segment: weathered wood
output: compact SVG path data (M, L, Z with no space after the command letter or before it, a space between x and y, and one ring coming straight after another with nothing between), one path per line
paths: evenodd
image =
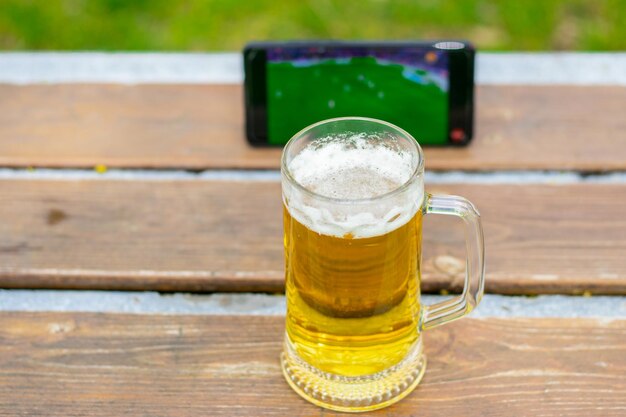
M277 168L279 163L279 149L253 149L246 144L243 131L243 92L239 85L34 85L24 86L0 85L0 166L91 167L98 164L116 167L183 168L196 169L219 168ZM626 170L626 119L624 115L626 87L520 86L479 86L477 90L477 136L472 146L462 149L426 148L427 168L440 170L453 169L479 170L562 169L593 171Z
M114 181L0 180L0 286L7 288L76 288L181 291L262 291L277 292L283 290L283 260L280 185L274 182L184 181ZM515 294L544 293L573 293L626 294L626 187L619 185L582 184L576 185L457 185L426 187L432 192L445 192L467 196L481 211L485 229L487 258L487 292ZM423 289L427 291L458 290L462 284L464 269L463 236L459 220L442 216L428 216L425 221L424 236Z
M159 316L65 313L0 313L0 416L178 416L255 416L340 416L344 414L321 410L298 397L283 380L278 361L285 318L256 316ZM429 360L426 374L420 386L404 400L382 411L363 415L405 416L564 416L623 416L626 412L626 320L559 319L466 319L425 333L425 349Z

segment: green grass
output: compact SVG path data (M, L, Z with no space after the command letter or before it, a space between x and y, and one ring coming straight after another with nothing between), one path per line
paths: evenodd
M408 80L403 74L405 67L399 64L380 65L375 58L369 57L352 58L350 65L340 64L333 60L326 60L311 66L295 66L290 62L270 63L268 67L268 135L270 143L283 144L299 130L317 121L331 118L355 115L382 119L404 128L423 144L444 144L447 138L447 93L433 83L424 85ZM416 70L421 77L428 77L427 72ZM309 83L301 82L310 79Z
M457 37L471 39L481 50L626 50L626 0L395 0L180 0L0 0L0 48L7 50L176 50L193 51L216 50L238 50L249 40L315 38L379 39Z

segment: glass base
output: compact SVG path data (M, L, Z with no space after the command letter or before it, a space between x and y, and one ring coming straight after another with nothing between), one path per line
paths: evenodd
M288 337L286 335L284 350L281 356L281 362L283 373L288 383L300 396L318 406L332 410L347 412L360 412L369 411L386 407L398 401L406 396L418 385L424 374L426 366L426 358L423 353L421 336L408 354L400 363L388 369L374 374L354 377L350 377L324 372L308 364L298 356Z

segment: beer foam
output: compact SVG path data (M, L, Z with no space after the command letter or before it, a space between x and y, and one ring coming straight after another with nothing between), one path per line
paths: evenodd
M288 164L288 168L295 181L310 191L322 196L349 201L340 203L322 202L295 192L287 195L289 211L297 220L319 233L338 236L369 237L386 233L399 227L409 221L421 204L423 196L421 181L412 188L395 195L372 201L363 200L382 196L400 187L410 180L418 162L411 152L400 148L392 142L383 142L365 137L363 133L341 137L333 136L316 140L300 151ZM348 200L362 200L352 203Z

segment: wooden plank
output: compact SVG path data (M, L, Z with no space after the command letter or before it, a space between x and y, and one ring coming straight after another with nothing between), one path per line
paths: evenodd
M0 416L178 416L246 417L277 416L340 416L345 415L322 410L304 401L289 388L280 371L278 360L285 318L257 316L158 316L70 313L0 313ZM626 410L626 320L560 319L467 319L425 333L425 346L428 362L426 374L419 387L404 400L383 411L362 415L409 416L479 416L494 415L521 416L623 416Z
M176 291L259 291L278 292L283 290L283 260L280 185L274 182L184 181L117 181L5 180L0 181L0 286L7 288L77 288ZM455 184L430 187L429 191L463 195L473 201L482 213L486 238L487 264L486 291L506 294L567 293L626 294L626 186L618 184L524 185ZM427 291L458 290L462 284L464 267L463 237L459 220L442 216L427 216L424 230L423 290Z
M0 166L91 167L99 163L114 167L176 168L196 169L225 168L278 168L280 150L250 148L245 141L243 131L243 94L240 85L0 85ZM426 150L427 168L439 170L455 169L474 170L516 170L535 169L605 171L626 169L626 119L624 115L626 87L538 86L479 86L477 90L477 138L470 147L461 149L431 148Z

